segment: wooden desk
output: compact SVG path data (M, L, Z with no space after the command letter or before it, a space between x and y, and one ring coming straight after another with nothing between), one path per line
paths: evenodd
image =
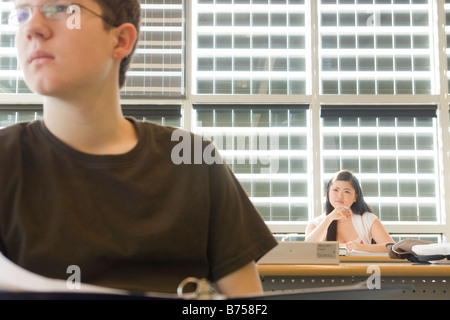
M360 284L367 285L369 289L374 289L376 282L374 277L378 274L378 282L382 288L389 286L405 286L409 288L390 298L395 299L450 299L450 265L414 264L400 260L396 262L342 262L338 265L259 265L258 269L260 273L263 285L265 291L288 290L323 287L346 286Z

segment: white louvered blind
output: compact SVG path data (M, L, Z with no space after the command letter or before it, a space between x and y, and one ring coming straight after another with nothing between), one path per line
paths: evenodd
M220 150L226 162L232 169L254 204L266 222L276 222L295 223L308 221L309 215L310 194L308 168L308 117L307 106L303 105L279 106L275 105L255 106L230 105L217 108L207 105L196 106L196 123L195 132L211 139Z
M448 92L450 93L450 42L450 0L445 0L444 9L445 9L446 21L445 31L446 35L446 47L447 65L447 69L448 87Z
M268 1L242 0L238 1L226 0L199 0L193 2L193 59L192 63L193 73L192 85L194 94L260 95L291 94L306 94L311 92L309 77L310 72L309 55L309 34L310 26L307 13L308 7L303 0L274 0Z
M0 5L0 94L27 94L31 93L27 86L23 80L23 75L18 66L17 53L15 46L15 33L17 32L17 28L8 25L8 18L10 10L14 7L14 2L7 0L1 0Z
M412 106L400 108L395 106L348 107L342 106L327 106L322 109L323 151L323 183L326 184L333 173L342 169L349 169L355 172L361 184L365 199L374 209L383 222L420 222L425 223L440 222L439 192L438 157L436 113L436 106Z
M319 9L320 31L319 29L320 53L321 94L349 94L353 95L364 94L435 94L438 90L436 86L436 56L435 29L433 7L433 1L423 0L320 0Z
M122 97L129 98L179 98L185 96L185 12L183 0L141 0L142 15L141 32L138 46L129 71L125 88L122 91Z

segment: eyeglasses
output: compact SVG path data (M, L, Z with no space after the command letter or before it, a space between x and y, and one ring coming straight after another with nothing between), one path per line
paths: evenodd
M113 27L117 27L118 26L108 21L106 18L90 9L80 4L63 2L63 3L54 2L50 2L43 5L27 6L23 6L17 7L11 11L8 20L8 24L12 26L18 26L20 27L27 23L31 18L33 13L33 8L38 7L41 13L44 17L56 20L61 20L67 18L74 13L73 5L82 8L100 18Z

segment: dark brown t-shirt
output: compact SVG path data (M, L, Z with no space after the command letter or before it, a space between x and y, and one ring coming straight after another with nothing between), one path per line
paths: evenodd
M171 139L174 129L128 119L136 126L139 140L135 148L126 154L100 156L81 153L64 144L49 132L42 121L20 124L0 130L0 250L9 259L30 271L52 278L68 279L67 268L73 264L81 269L81 282L134 291L175 292L180 281L191 276L215 281L260 257L277 244L275 240L226 164L175 164L171 157L173 148L181 142Z

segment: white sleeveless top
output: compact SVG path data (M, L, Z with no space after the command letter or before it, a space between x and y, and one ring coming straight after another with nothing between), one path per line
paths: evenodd
M371 244L373 238L370 231L372 226L373 222L379 218L376 215L370 212L366 212L362 215L356 214L351 214L353 225L359 237L358 241L362 241L365 244ZM326 215L322 213L322 215L313 219L312 222L316 227L321 224L324 220ZM323 240L324 242L326 239L326 235Z

